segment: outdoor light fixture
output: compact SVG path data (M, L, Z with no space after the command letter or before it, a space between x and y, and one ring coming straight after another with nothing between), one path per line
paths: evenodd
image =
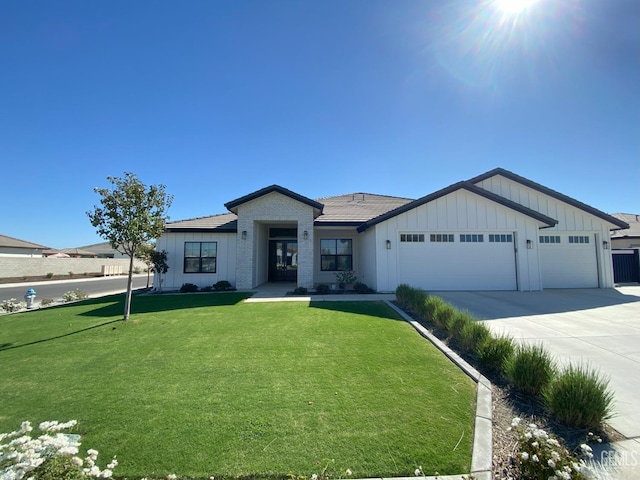
M303 233L303 237L306 241L308 238L308 231L305 230Z
M533 249L533 244L532 240L526 240L526 243L527 249Z
M386 249L391 249L391 242L390 240L386 240Z
M247 236L247 231L245 230L243 230L241 234L242 239L245 240L246 240Z
M607 241L603 241L603 249L608 250L609 248L609 242Z

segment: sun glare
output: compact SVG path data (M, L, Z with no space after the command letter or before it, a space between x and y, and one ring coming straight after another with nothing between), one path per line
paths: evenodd
M495 0L495 4L498 9L505 13L510 14L520 14L526 10L539 0Z

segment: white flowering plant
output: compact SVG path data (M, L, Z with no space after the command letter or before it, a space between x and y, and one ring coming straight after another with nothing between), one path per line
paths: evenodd
M0 309L1 309L8 313L16 312L22 310L26 309L26 303L18 301L14 298L12 298L7 300L3 300L0 304Z
M594 472L585 461L593 456L591 447L586 443L581 444L577 451L573 452L569 451L554 435L550 435L535 424L524 424L517 416L513 420L509 430L514 431L518 438L518 452L514 460L521 477L529 479L552 480L588 479L594 477ZM590 434L588 438L599 441L598 437Z
M77 421L73 420L63 423L52 421L39 423L38 429L40 433L37 437L32 436L34 430L30 422L24 420L18 430L8 433L0 433L0 480L55 480L63 478L69 480L79 480L91 478L110 478L118 463L115 456L105 469L100 469L97 464L98 451L91 449L87 450L85 459L79 458L80 435L61 433L62 430L69 430L77 425Z

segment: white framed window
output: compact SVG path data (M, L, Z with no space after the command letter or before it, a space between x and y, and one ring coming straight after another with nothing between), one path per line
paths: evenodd
M513 235L511 234L489 234L489 242L492 243L512 243L513 241Z
M430 234L430 242L441 243L453 243L454 241L454 235L452 234Z
M568 238L569 244L589 244L589 236L569 236Z
M408 233L404 234L400 234L400 242L413 243L421 243L425 242L425 235L423 234Z
M460 234L460 242L463 243L480 243L484 242L484 235L482 234Z
M558 235L541 235L539 238L539 243L544 244L560 244L561 242L561 237Z

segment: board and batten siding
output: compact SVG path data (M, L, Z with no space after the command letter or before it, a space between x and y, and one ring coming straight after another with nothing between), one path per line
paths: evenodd
M236 233L180 232L171 232L160 237L156 243L156 250L161 251L165 249L168 253L167 257L168 271L163 276L162 290L177 290L185 283L191 283L201 287L211 286L219 281L224 280L228 281L235 286L236 282ZM197 273L184 273L184 242L217 242L216 274ZM157 274L154 278L154 288L159 288Z
M538 249L527 249L525 241L537 239L540 222L528 216L474 194L466 190L460 189L375 225L376 237L376 258L377 290L382 291L393 291L403 280L402 266L410 263L414 272L422 268L426 277L440 274L447 275L446 263L457 276L465 269L478 269L461 250L465 246L459 243L459 234L465 233L485 235L484 243L488 245L488 234L513 234L512 250L508 257L501 257L501 261L513 262L514 289L525 291L542 289L539 264ZM425 234L425 249L429 246L429 235L433 233L455 234L455 240L446 258L439 258L439 265L429 265L436 257L421 254L417 249L414 256L401 258L400 235L405 232ZM505 270L512 267L484 262L480 276L475 271L476 279L473 288L465 284L465 289L476 290L491 289L493 275L505 275ZM443 290L455 288L454 280L443 278ZM381 248L388 238L391 242L391 249ZM432 285L437 289L437 282L425 281L425 285Z
M541 268L544 288L579 288L592 287L608 288L613 287L613 266L610 250L603 249L603 242L608 242L611 246L610 230L613 226L604 220L579 208L508 178L497 175L477 183L477 186L502 196L557 220L558 224L554 227L542 229L535 238L535 248L541 250ZM552 235L560 235L563 245L569 235L588 235L593 247L581 249L588 258L577 254L563 255L561 249L538 244L539 235ZM585 272L589 280L585 281Z

